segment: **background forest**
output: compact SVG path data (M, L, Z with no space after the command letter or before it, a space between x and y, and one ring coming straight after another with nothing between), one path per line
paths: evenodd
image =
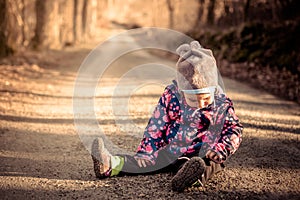
M187 34L194 38L199 40L204 47L213 49L218 60L221 73L232 78L246 81L276 94L295 101L300 102L299 88L300 62L299 48L300 46L298 37L300 33L299 24L299 1L295 0L143 0L40 0L0 0L0 27L0 56L7 56L17 52L28 50L60 49L69 46L91 41L97 41L97 37L102 30L110 28L112 24L121 26L128 29L147 26L163 27L177 30Z

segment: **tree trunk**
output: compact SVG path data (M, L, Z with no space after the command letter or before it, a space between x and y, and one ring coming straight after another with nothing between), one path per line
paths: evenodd
M74 9L73 20L73 32L74 38L73 36L74 42L73 40L74 44L77 40L77 14L78 8L77 10L78 4L78 0L74 0L74 6L73 11Z
M86 0L74 0L74 8L73 23L73 27L74 43L79 42L81 42L83 38L84 40L83 26L86 26L82 24L83 22L83 9L85 1Z
M22 45L23 47L26 41L25 25L24 21L25 17L25 0L21 0L22 4L21 2L22 6L21 4L21 17L23 21L22 30Z
M62 46L68 46L73 45L74 38L73 37L73 15L74 9L73 11L74 5L74 1L72 0L60 0L59 7L60 24L59 25L59 40Z
M0 20L0 57L3 57L12 54L13 52L12 48L8 46L8 40L6 32L7 24L7 14L8 16L7 1L5 0L0 0L0 18L3 20Z
M207 23L208 25L212 25L214 24L215 12L214 14L215 6L215 0L210 0L209 3L208 8L207 19Z
M199 5L198 14L196 20L195 27L198 28L196 27L201 27L202 23L203 20L202 20L204 13L204 5L205 1L204 3L205 0L198 0L198 7Z
M167 0L167 5L169 13L169 28L173 29L174 27L174 5L172 5L172 1L171 0Z
M88 4L88 0L84 0L82 10L82 33L84 38L86 34L87 24L87 13L88 15L87 10Z
M226 17L229 15L230 11L229 12L230 7L226 2L226 0L223 0L224 8L224 12Z
M250 4L251 0L246 0L246 2L244 8L244 22L247 22L248 20L249 12Z
M57 0L46 1L44 0L36 0L35 8L36 10L36 24L35 35L32 41L33 46L35 49L46 48L55 48L60 46L61 45L59 39L59 23L58 8L58 4Z
M32 42L34 48L40 48L40 47L45 39L46 35L45 34L45 30L46 14L46 2L43 0L36 0L35 8L36 14L36 20L37 18L35 30L35 35Z
M98 13L100 12L98 9L98 4L100 4L101 3L97 0L88 0L88 2L86 10L87 13L85 21L86 25L85 32L86 32L85 37L91 38L96 37L97 33L99 33L100 32L99 28L101 25L100 19L98 17Z

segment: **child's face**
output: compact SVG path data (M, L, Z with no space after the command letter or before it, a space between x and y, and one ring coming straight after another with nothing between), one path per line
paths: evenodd
M207 107L209 105L212 103L213 99L210 93L196 94L186 94L185 92L184 96L188 105L192 107L203 108Z

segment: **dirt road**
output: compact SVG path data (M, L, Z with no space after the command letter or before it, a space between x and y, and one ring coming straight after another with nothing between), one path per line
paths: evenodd
M228 95L233 99L236 111L245 128L243 142L238 152L228 161L226 170L220 173L204 188L192 188L182 193L171 192L170 184L171 174L162 174L147 176L126 177L97 180L93 174L92 163L89 153L82 143L74 126L72 101L74 83L79 66L91 49L85 48L70 48L63 51L51 51L40 53L27 53L9 60L4 60L0 66L0 199L299 199L300 193L300 145L299 141L300 127L300 106L292 102L281 100L269 94L232 80L224 79ZM128 107L136 128L134 137L126 137L114 122L113 114L109 108L111 89L118 80L112 73L105 77L98 92L108 91L106 96L100 96L96 99L97 117L103 131L110 139L121 147L133 152L141 136L141 130L146 124L151 111L162 91L162 86L147 88L146 86L135 92L140 95L129 99L135 102L134 108ZM159 61L166 62L160 58L155 58ZM135 59L144 59L142 56ZM134 100L139 97L139 101Z

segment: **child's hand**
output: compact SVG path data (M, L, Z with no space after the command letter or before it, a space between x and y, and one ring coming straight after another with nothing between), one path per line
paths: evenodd
M206 158L208 158L213 161L217 163L221 163L221 159L220 158L217 154L216 152L209 150L206 154Z
M146 167L151 165L151 162L149 160L142 158L135 158L137 162L139 167Z

